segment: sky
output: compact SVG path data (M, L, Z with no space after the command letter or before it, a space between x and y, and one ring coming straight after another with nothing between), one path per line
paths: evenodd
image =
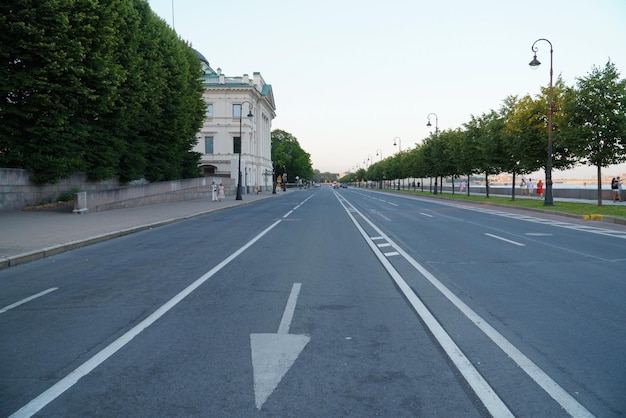
M228 77L259 72L272 87L277 110L271 129L281 129L295 136L303 149L310 154L314 169L340 173L354 170L398 152L399 145L404 152L428 137L435 124L435 116L431 117L432 127L426 127L428 114L435 112L440 130L460 128L474 115L479 116L501 106L504 99L511 95L536 95L549 84L550 44L544 41L537 42L537 57L543 64L534 71L527 65L533 58L531 47L536 40L544 38L552 42L554 78L561 76L567 85L573 86L577 79L588 75L594 66L603 68L609 59L615 64L622 78L626 78L626 0L440 0L428 2L420 0L322 0L302 2L293 0L247 0L214 2L205 0L148 0L152 10L177 32L180 37L205 56L213 69L221 68ZM553 178L593 178L597 168L584 166L568 172L553 171ZM626 164L603 169L603 175L626 173Z

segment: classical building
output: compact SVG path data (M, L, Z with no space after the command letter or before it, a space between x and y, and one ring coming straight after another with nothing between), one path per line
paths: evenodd
M271 135L271 124L276 115L276 109L271 85L266 84L260 73L254 71L252 79L246 74L240 77L229 77L222 74L221 69L213 70L204 56L196 51L202 63L203 73L202 78L204 90L203 97L206 104L206 113L202 128L197 135L198 143L193 150L202 154L200 164L205 176L213 179L217 184L222 183L227 187L236 189L239 167L241 167L241 175L242 193L252 193L257 187L261 190L269 190L272 186Z

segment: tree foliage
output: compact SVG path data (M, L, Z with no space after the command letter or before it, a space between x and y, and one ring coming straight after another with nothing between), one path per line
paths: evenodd
M314 174L310 158L310 154L302 149L296 137L285 131L276 129L271 132L271 156L275 173L280 174L287 173L287 182L295 182L296 178L305 179L313 179Z
M192 49L152 12L145 0L7 0L0 4L0 143L0 166L30 169L35 183L53 183L78 171L85 171L91 179L98 180L117 177L123 180L144 178L154 181L197 176L199 155L191 152L203 118L202 88L200 80L200 64Z
M572 99L567 103L567 110L569 117L565 129L571 138L577 139L575 151L585 164L597 167L598 179L600 183L602 168L614 164L618 164L626 161L626 80L620 80L618 71L613 63L608 61L604 68L594 67L588 75L578 79L575 87L569 91ZM601 205L600 184L599 186L598 200Z
M400 177L419 178L447 177L452 179L482 173L486 176L512 172L515 185L515 175L522 175L545 169L547 160L548 112L552 111L553 121L552 131L553 147L552 159L553 169L570 169L581 162L598 167L598 197L601 191L601 167L626 162L626 80L620 79L614 64L609 61L603 69L594 67L587 76L579 79L575 87L568 88L559 76L552 89L554 108L549 109L549 88L542 88L540 94L533 98L529 94L523 97L511 96L504 100L499 110L493 110L471 118L461 129L440 131L437 136L432 133L416 147L407 152L393 155L368 167L365 179L376 181L384 179L392 180Z

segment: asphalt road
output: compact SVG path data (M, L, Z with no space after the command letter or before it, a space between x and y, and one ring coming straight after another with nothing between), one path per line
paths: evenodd
M625 228L494 208L476 207L353 189L333 189L322 187L223 211L130 235L0 271L0 416L219 416L521 416L623 416L626 412L626 283Z

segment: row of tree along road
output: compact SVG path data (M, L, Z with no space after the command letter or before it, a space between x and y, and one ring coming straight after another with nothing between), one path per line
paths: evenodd
M552 111L553 120L552 163L555 170L570 169L578 165L597 166L598 182L598 203L601 204L601 168L626 161L626 80L621 78L614 64L609 60L603 68L594 67L585 77L579 78L574 86L566 86L559 76L553 88L553 108L549 109L548 88L544 88L537 97L525 96L508 96L500 108L478 116L474 116L460 128L435 132L408 151L403 151L343 177L340 181L355 179L379 181L402 178L419 178L468 177L482 172L486 177L502 173L512 173L514 185L516 176L531 174L545 167L547 160L547 146L548 112Z

